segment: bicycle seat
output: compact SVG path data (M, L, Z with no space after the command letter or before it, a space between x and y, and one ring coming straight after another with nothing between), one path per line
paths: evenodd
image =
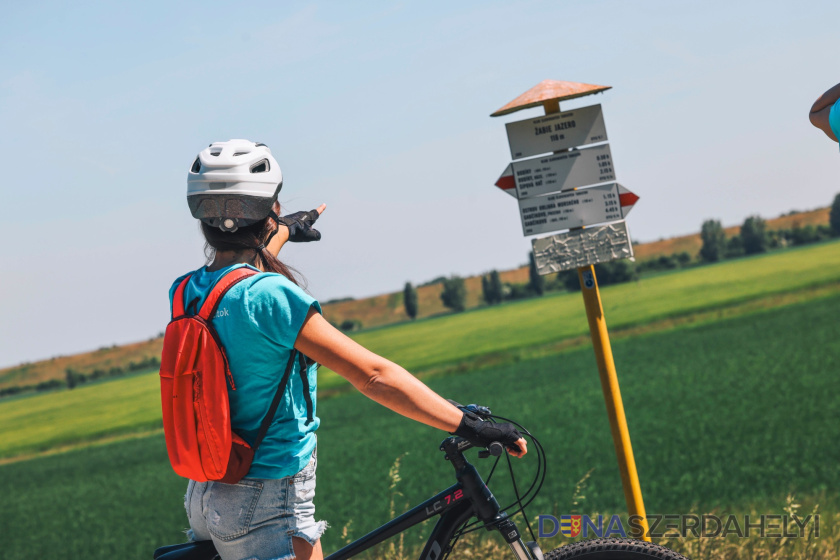
M158 548L154 553L153 559L157 560L213 560L219 557L212 541L198 541L165 546Z

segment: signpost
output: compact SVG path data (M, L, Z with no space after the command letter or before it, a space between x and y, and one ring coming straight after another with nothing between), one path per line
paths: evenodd
M537 269L540 274L550 274L614 260L634 257L625 221L620 221L591 228L582 228L563 234L533 240L532 245Z
M516 187L517 198L521 199L559 191L569 190L579 187L615 180L611 154L608 143L536 158L515 161L511 163L497 182L498 187L509 190L511 183Z
M605 141L608 139L600 104L582 108L506 124L512 160Z
M544 274L577 268L628 511L631 516L637 516L643 532L640 539L650 541L642 496L594 268L594 264L634 256L624 217L639 198L616 183L609 145L603 144L581 148L580 146L606 141L607 137L600 104L562 113L558 104L562 101L605 91L610 87L545 80L495 112L490 116L502 116L526 108L543 106L547 116L507 124L512 161L495 185L518 199L525 236L565 229L570 230L531 242L538 272ZM518 159L552 150L554 155L525 159ZM581 187L606 182L613 183L577 190ZM594 228L585 227L597 223L605 224Z
M612 183L583 189L579 189L519 200L520 215L522 220L523 232L527 236L565 229L579 228L590 225L621 220L628 214L639 197L617 183Z

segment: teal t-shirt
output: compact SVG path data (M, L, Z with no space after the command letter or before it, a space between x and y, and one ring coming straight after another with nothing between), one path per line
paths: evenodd
M260 424L268 409L284 373L298 334L310 308L321 312L318 302L282 275L273 273L260 273L239 282L226 293L219 303L212 322L227 355L236 390L228 389L233 429L251 444L256 438ZM299 368L299 361L295 359L295 365L275 416L265 438L256 453L247 477L254 478L276 479L296 474L308 463L316 442L315 432L320 422L316 415L312 423L306 426L306 404ZM240 264L211 272L204 267L194 272L185 289L184 298L185 306L198 296L198 310L215 284L226 272L246 265ZM316 401L317 366L311 365L307 372L314 416ZM170 290L170 306L176 289L186 274L175 281Z
M837 100L830 110L829 117L829 121L830 127L836 138L840 141L840 99Z

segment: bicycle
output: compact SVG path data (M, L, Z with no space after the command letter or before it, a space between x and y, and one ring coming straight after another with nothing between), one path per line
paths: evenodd
M538 440L517 422L492 414L489 408L477 405L463 406L450 400L459 409L471 411L487 420L509 422L515 425L524 436L530 439L536 452L538 463L537 471L529 488L520 496L508 455L504 454L509 466L516 502L505 508L501 507L487 486L505 450L501 443L495 441L477 454L481 460L492 456L497 458L485 481L463 454L474 445L457 436L446 437L439 447L455 470L456 483L420 504L326 557L325 560L343 560L351 558L392 537L432 517L439 517L420 555L420 560L446 560L452 552L459 538L465 534L482 529L498 532L509 546L514 558L520 560L689 560L683 556L663 546L629 538L602 538L586 540L559 547L546 553L541 551L524 510L539 492L546 474L546 462L544 450ZM154 554L154 560L219 560L218 555L211 540L159 547ZM533 541L525 541L511 517L521 512ZM509 515L505 510L515 508Z

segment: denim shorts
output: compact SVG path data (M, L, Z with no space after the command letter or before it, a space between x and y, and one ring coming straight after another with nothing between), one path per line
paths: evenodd
M308 464L296 475L279 479L266 479L246 478L233 485L216 482L189 482L185 498L185 504L190 526L187 535L191 541L212 540L222 560L285 560L294 558L292 537L299 537L314 545L327 527L325 521L315 521L313 500L315 493L317 457L315 449Z

